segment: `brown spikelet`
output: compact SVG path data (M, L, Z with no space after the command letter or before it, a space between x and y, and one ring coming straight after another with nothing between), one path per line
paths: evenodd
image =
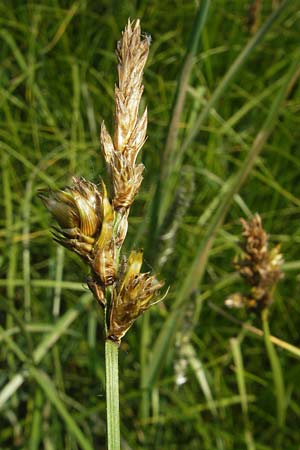
M150 43L148 38L141 38L140 20L133 23L129 20L121 40L117 43L118 71L118 84L115 88L115 111L114 136L112 140L103 122L101 128L101 144L104 157L108 166L113 186L113 203L115 210L125 210L130 207L142 181L142 174L144 167L141 163L136 165L137 156L146 139L147 123L147 108L139 118L139 107L143 90L142 79L144 67L148 56Z
M132 325L135 320L154 304L158 302L157 297L157 293L162 287L164 283L157 280L155 276L148 273L140 273L143 257L143 251L132 251L128 259L128 263L124 260L121 268L119 280L113 292L112 302L109 320L109 328L107 334L107 338L119 343L123 337Z
M75 252L85 260L89 262L92 256L93 247L97 234L101 228L102 224L102 195L98 187L82 178L73 177L73 185L60 190L39 190L39 196L44 204L54 217L60 227L54 227L54 240L69 249Z
M243 256L237 259L234 264L240 274L250 286L250 292L245 297L240 293L232 294L224 303L230 307L237 307L246 306L250 309L265 309L273 302L273 294L276 284L283 275L281 268L283 263L283 258L280 252L280 246L277 246L270 250L268 243L268 236L263 228L259 214L255 214L255 216L248 222L243 219L241 221L243 229L241 247L243 251Z

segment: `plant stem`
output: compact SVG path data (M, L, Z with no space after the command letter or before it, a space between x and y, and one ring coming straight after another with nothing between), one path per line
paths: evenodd
M119 408L119 394L118 371L118 345L110 340L106 340L105 345L105 354L106 376L106 393L107 415L107 446L108 450L120 450L120 431Z
M38 386L36 389L35 396L33 413L32 420L31 431L29 445L29 449L32 450L38 450L40 443L41 439L42 421L42 411L44 398L41 390Z
M280 361L277 354L273 344L270 338L271 336L269 327L268 314L268 310L264 309L262 312L262 322L264 334L265 343L272 371L274 384L274 389L276 398L277 406L277 419L279 428L282 429L285 423L286 410L285 389L283 375L281 366Z

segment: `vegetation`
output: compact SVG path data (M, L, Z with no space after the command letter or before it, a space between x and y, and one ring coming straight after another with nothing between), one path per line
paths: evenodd
M299 212L300 201L299 174L300 85L299 6L290 0L260 2L248 0L186 2L128 1L20 2L16 0L0 3L1 42L0 155L1 166L0 267L1 360L0 379L0 449L104 449L106 445L105 359L102 311L87 288L88 269L80 258L51 241L49 215L37 195L38 189L57 189L71 184L72 176L83 177L99 185L101 177L109 184L99 142L101 121L112 131L114 84L117 78L114 48L129 17L141 19L142 29L153 38L145 71L141 112L148 105L148 139L142 151L145 179L132 207L124 250L128 257L131 249L145 248L143 271L154 271L170 288L167 299L150 310L132 326L122 341L119 353L121 448L289 450L299 449L299 346L300 310L299 293L300 243ZM257 211L260 215L272 249L281 244L284 277L279 282L267 314L228 309L224 302L235 292L248 293L232 262L240 251L241 217L249 221Z

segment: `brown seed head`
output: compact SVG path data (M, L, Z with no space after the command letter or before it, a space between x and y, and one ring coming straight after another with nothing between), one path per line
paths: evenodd
M243 229L242 235L244 238L241 243L241 247L250 261L259 263L258 262L265 259L267 251L268 243L268 237L266 233L262 227L261 219L259 214L255 214L251 221L248 222L241 218L241 222Z
M118 70L118 84L115 88L115 128L113 140L109 134L103 121L101 128L101 137L102 151L110 172L113 184L114 192L113 205L116 210L125 210L129 208L133 201L142 181L142 174L144 167L141 163L136 165L137 156L146 139L147 121L147 108L139 118L139 107L143 89L142 81L143 71L149 52L149 39L141 37L140 23L138 19L134 24L129 21L121 39L117 44Z
M129 210L142 181L143 164L136 164L138 154L146 140L147 120L147 109L139 116L140 101L143 91L142 79L144 67L149 53L150 39L142 37L139 20L133 22L129 20L121 39L117 44L118 72L118 83L115 89L115 118L113 139L102 122L101 128L101 143L103 155L107 164L113 187L113 198L111 203L104 182L99 192L97 186L81 178L73 177L73 186L56 191L49 190L40 193L41 199L57 220L59 227L55 228L54 237L56 241L78 254L87 262L91 269L91 275L86 282L100 304L106 308L105 289L111 285L112 299L107 305L109 318L107 337L119 343L121 339L131 326L136 318L158 301L157 295L163 284L148 273L140 273L142 262L142 252L131 252L128 262L123 257L117 274L120 249L127 234Z
M90 290L93 294L96 299L103 308L106 306L105 289L105 288L102 282L100 281L99 280L97 276L95 277L89 277L86 281L87 284Z
M273 300L273 294L276 284L283 275L281 270L283 262L283 258L280 252L280 246L277 246L270 250L268 244L268 236L263 228L260 216L257 214L248 222L243 219L241 221L243 228L241 247L243 251L243 256L233 263L240 274L251 287L249 295L244 296L239 293L231 295L225 302L226 306L235 307L246 306L251 309L263 309L269 306Z
M153 305L158 302L157 297L158 292L162 287L164 283L157 280L155 276L150 276L149 273L140 273L142 262L142 251L137 252L133 251L130 255L127 266L123 274L123 279L119 281L117 286L113 293L112 305L111 306L107 338L118 342L118 344L137 318Z

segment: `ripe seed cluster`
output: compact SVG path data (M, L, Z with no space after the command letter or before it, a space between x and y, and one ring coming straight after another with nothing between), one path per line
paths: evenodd
M280 251L280 245L269 250L268 236L262 226L262 222L259 214L255 214L253 218L248 222L241 218L243 230L242 234L243 238L240 245L244 254L234 262L234 266L250 287L250 291L245 295L238 292L231 295L224 303L229 307L246 307L251 310L263 310L269 307L273 300L273 294L277 283L283 275L282 271L283 257Z

